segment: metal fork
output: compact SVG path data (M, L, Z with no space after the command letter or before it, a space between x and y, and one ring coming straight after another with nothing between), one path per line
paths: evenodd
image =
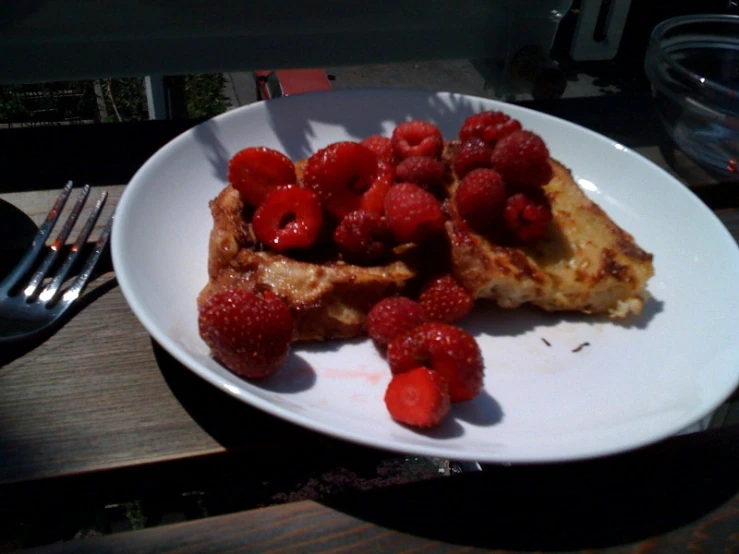
M102 193L66 257L44 287L44 280L59 256L87 200L90 190L89 184L83 187L70 213L52 244L48 248L45 243L53 230L73 189L71 180L65 186L38 231L29 249L8 276L0 282L0 345L36 337L51 327L81 295L108 241L112 227L113 215L107 222L93 249L71 285L62 291L62 285L77 260L99 217L107 198L107 192ZM40 263L35 264L45 251ZM30 274L30 278L23 280Z

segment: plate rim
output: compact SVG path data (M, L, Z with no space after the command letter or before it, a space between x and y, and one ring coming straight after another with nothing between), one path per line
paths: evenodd
M735 246L736 260L739 266L739 246L729 231L716 215L693 191L663 168L629 147L581 125L528 107L464 93L415 89L371 88L360 88L314 92L248 104L228 111L206 120L180 133L159 148L139 168L126 186L117 205L111 236L111 253L114 270L122 293L131 310L150 335L172 356L191 371L220 390L243 402L296 425L336 438L388 451L426 456L442 457L462 461L475 461L487 463L551 463L589 459L634 450L672 436L712 413L728 398L739 385L739 367L734 376L733 387L712 404L702 410L699 417L690 416L675 422L672 427L631 442L625 446L621 443L579 450L574 454L570 451L563 455L517 456L509 452L504 456L485 455L477 456L446 446L441 440L438 445L430 446L409 442L406 449L396 444L396 440L367 436L299 414L252 393L236 389L225 379L199 362L193 355L178 345L148 315L145 307L136 296L123 261L122 237L119 231L136 190L145 184L142 177L164 154L175 149L201 126L211 124L215 121L241 117L242 112L265 109L264 102L274 106L281 102L309 102L311 98L329 95L357 96L363 94L417 95L431 97L464 97L478 102L497 106L502 110L512 108L566 127L571 127L593 139L604 142L611 146L619 145L621 154L629 156L659 172L707 218L724 241Z

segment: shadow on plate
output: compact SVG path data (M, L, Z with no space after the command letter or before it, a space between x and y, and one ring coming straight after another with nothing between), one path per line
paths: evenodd
M204 149L212 170L214 177L225 184L228 182L228 164L230 155L218 136L216 123L212 120L208 120L199 125L195 126L192 130L194 136L197 142L206 147Z
M368 118L363 110L357 108L357 96L342 94L342 91L335 91L326 96L325 101L312 103L309 111L299 116L286 104L302 100L288 97L264 103L274 134L279 137L282 143L281 151L294 160L305 158L314 153L310 143L315 134L314 126L333 125L343 128L347 134L359 140L370 135L385 133L380 118ZM475 112L475 103L460 93L451 95L449 105L432 95L425 96L421 92L418 103L409 112L401 114L391 123L396 124L409 119L432 120L449 136L456 135L460 121ZM228 153L218 137L216 124L209 121L194 129L194 137L202 146L212 166L213 174L219 179L225 182L228 160ZM393 99L388 97L389 103Z
M490 336L511 337L522 335L534 330L557 326L561 323L576 323L616 325L626 328L645 329L664 308L664 302L650 296L645 303L642 313L638 316L621 320L614 320L603 316L564 312L547 312L532 306L524 306L514 309L508 309L500 308L491 301L480 303L468 317L463 321L463 327L474 336L486 335Z
M181 364L152 339L153 352L166 383L181 405L203 430L213 437L218 443L227 448L258 444L296 443L303 444L332 442L338 444L339 442L314 432L292 424L251 406L212 385ZM297 382L304 386L310 386L316 378L312 368L301 358L295 354L289 361L287 369L297 374ZM265 380L262 386L276 392L289 392L281 379L270 383Z
M303 358L295 352L291 351L280 370L274 375L266 379L258 381L254 381L252 384L261 389L282 394L288 394L295 393L307 390L313 387L316 381L316 373L312 366Z
M289 157L296 160L313 154L309 139L315 135L314 126L327 125L341 127L349 136L359 140L374 134L384 134L383 122L382 118L369 118L363 110L357 108L358 96L335 91L325 98L329 101L312 103L310 112L300 121L295 118L292 110L285 110L279 102L265 103L270 123L277 136L281 137L284 150ZM403 114L396 110L397 117L390 123L394 126L404 121L413 120L434 121L446 136L456 136L461 121L476 112L477 100L473 100L461 94L450 94L448 104L432 94L420 93L414 106ZM389 94L386 98L388 105L388 113L393 113L393 97ZM375 94L370 92L368 96Z
M358 345L367 340L364 336L359 338L321 341L308 341L295 343L294 349L299 352L336 352L344 348Z
M635 451L600 459L555 464L500 466L484 466L482 472L355 494L346 494L322 501L327 506L385 529L456 545L519 551L575 551L620 546L647 540L643 551L671 551L679 544L679 550L722 551L728 546L737 524L736 496L739 491L739 474L736 470L736 460L739 455L739 434L735 428L726 428L673 439ZM704 517L696 529L679 529ZM723 504L725 509L717 515L712 513ZM655 538L671 531L669 537ZM623 552L643 550L624 548ZM733 497L732 505L725 505Z
M611 323L627 328L631 328L646 329L651 321L664 310L664 302L652 296L650 296L645 303L641 314L632 321L631 319L617 320L605 320Z
M453 405L451 413L453 418L464 421L475 426L491 426L500 423L504 417L504 413L500 405L486 390L482 390L475 399Z
M204 380L176 360L157 343L152 340L153 351L165 381L176 398L191 418L220 445L234 452L242 451L247 455L258 451L263 458L275 457L274 470L282 475L281 479L293 479L311 468L319 468L321 472L338 467L350 468L354 473L375 472L381 460L395 459L402 455L334 438L288 422L242 402ZM293 366L296 371L306 371L298 357Z
M503 420L504 414L501 406L486 390L482 390L477 397L470 401L452 404L449 414L439 426L428 429L406 426L406 428L420 435L441 440L456 438L464 436L464 428L460 422L466 422L475 426L485 427L496 425Z

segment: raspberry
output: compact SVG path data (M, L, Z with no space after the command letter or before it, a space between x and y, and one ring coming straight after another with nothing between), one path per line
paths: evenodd
M387 388L384 399L388 411L394 420L411 426L427 428L437 426L450 411L450 397L447 383L439 373L420 367L393 377Z
M374 305L367 315L366 324L368 333L378 347L383 348L395 338L412 330L427 321L422 308L418 303L407 297L387 297Z
M388 251L392 235L383 217L376 213L360 210L348 213L341 221L334 233L334 241L339 248L344 260L350 263L368 265L378 262L385 256Z
M477 168L490 168L492 165L491 160L492 150L482 139L475 137L471 137L464 141L456 152L452 160L452 166L458 179L462 179L467 173Z
M506 202L506 187L499 173L490 169L475 169L466 175L459 184L456 191L455 199L458 215L476 230L483 231L489 229L499 220Z
M400 374L414 369L421 365L438 372L444 377L449 386L449 392L452 402L466 401L475 397L481 390L484 370L482 354L473 337L462 329L443 323L427 323L419 326L410 332L390 342L387 351L387 357L392 374Z
M453 323L462 319L474 308L474 299L452 276L447 274L433 277L424 284L419 297L419 303L428 320L446 323Z
M547 184L552 176L552 171L548 161L549 157L549 152L545 143L539 136L529 131L518 131L502 139L495 145L491 159L493 166L503 177L508 184L525 188L536 188Z
M385 194L392 183L394 176L392 166L378 162L376 155L365 146L358 143L345 141L332 144L312 155L306 162L303 180L304 186L313 190L318 194L328 212L340 219L350 212L359 209L366 209L372 211L381 211Z
M401 161L396 167L396 180L400 182L408 182L417 184L423 188L432 192L441 190L446 180L446 167L440 160L426 156L411 156Z
M293 318L288 306L278 297L269 291L261 295L242 289L226 289L210 297L200 308L198 322L200 335L211 350L212 355L234 373L246 378L263 378L274 374L282 364L287 356L293 333Z
M380 160L377 165L377 170L376 175L369 189L366 190L362 196L360 207L363 210L379 214L383 214L384 210L384 202L386 194L395 181L395 167L391 164Z
M270 192L255 212L252 223L254 234L258 240L276 252L282 252L293 249L307 248L316 243L321 232L323 218L321 205L318 197L313 191L293 185L278 188Z
M390 138L378 135L371 135L360 142L375 153L379 161L383 161L389 164L393 164L395 161L393 150L392 142Z
M517 184L522 188L527 189L536 189L547 184L552 180L553 174L552 168L548 160L543 161L543 162L529 166L525 172L525 175L522 175Z
M264 147L252 147L241 150L230 159L228 169L228 179L230 184L239 191L244 202L254 207L258 206L269 192L276 187L296 183L296 176L294 164L287 156L275 150Z
M503 214L506 228L515 239L524 242L530 242L539 238L543 235L552 219L551 209L545 197L529 193L517 193L508 198Z
M444 216L439 202L432 194L411 183L400 183L390 188L385 198L385 213L387 222L397 241L403 243L409 242L420 243L429 238L444 232Z
M492 146L498 141L516 131L522 128L520 122L501 112L493 111L487 111L470 116L466 119L461 128L459 133L459 137L463 142L472 137L476 137L482 140L487 144Z
M409 121L398 125L393 131L391 139L395 156L398 161L413 156L427 156L437 158L440 156L443 149L443 138L441 133L435 125L429 122L423 121Z

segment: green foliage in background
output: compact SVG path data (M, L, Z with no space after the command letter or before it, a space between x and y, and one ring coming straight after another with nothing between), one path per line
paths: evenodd
M143 121L149 118L143 77L83 81L0 86L0 124L19 126L46 124ZM191 119L208 118L224 112L229 105L223 93L224 79L222 74L186 75L180 82L184 82L184 116Z
M14 85L0 87L0 121L10 123L18 121L26 121L31 119L31 111L25 107L23 103L22 98L19 94L21 90L20 86Z
M224 112L229 107L229 103L223 93L223 89L225 84L225 80L222 74L216 74L188 75L185 79L185 92L187 112L188 118L209 118Z
M148 120L147 102L145 93L144 78L121 78L117 79L110 79L100 82L100 87L105 107L105 112L102 116L102 122L129 121L139 121Z
M77 82L59 82L0 86L0 122L8 124L42 124L55 121L61 121L72 122L94 118L95 106L95 101L92 81L79 81Z

